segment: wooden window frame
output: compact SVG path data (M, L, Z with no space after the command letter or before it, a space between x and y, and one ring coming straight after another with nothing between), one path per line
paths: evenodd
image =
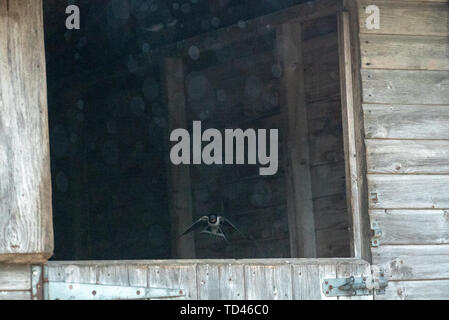
M169 118L169 128L186 127L185 96L178 92L184 92L183 57L187 56L188 47L195 46L201 51L219 48L224 42L229 43L250 38L260 26L265 25L276 32L278 38L288 36L292 32L300 35L301 23L306 21L335 14L338 18L338 37L342 115L345 161L347 210L349 215L351 257L371 261L371 252L370 247L371 231L368 214L365 149L361 94L360 57L358 30L358 10L356 0L319 0L313 8L303 4L285 9L269 15L249 20L243 30L236 25L215 31L212 38L217 40L209 42L206 46L202 40L204 35L185 40L173 46L168 46L154 52L165 66L165 80L168 97L175 97L168 100ZM189 168L178 166L171 166L170 175L171 186L170 203L170 216L175 230L181 231L192 222L192 205L190 183L178 185L181 177L190 181ZM288 203L289 224L294 226L290 231L291 257L313 258L317 256L313 252L315 231L302 227L313 221L313 212L293 203ZM172 253L175 258L195 258L195 247L193 234L185 238L172 240ZM307 199L308 189L299 187L301 183L289 189L295 190L295 198ZM306 179L311 176L298 165L294 174ZM300 97L297 92L284 93L290 102ZM301 132L288 133L289 139L296 139ZM302 154L309 152L299 144L297 153ZM278 59L295 56L294 52L280 53L288 56ZM305 104L298 101L294 101L295 108ZM298 80L300 90L304 85L303 81ZM291 110L284 113L292 115L298 114ZM176 69L176 78L170 74ZM298 209L306 214L302 215L297 214ZM296 238L301 234L301 239Z

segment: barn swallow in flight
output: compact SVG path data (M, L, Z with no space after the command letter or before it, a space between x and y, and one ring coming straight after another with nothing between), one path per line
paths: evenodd
M182 234L178 237L181 237L200 228L204 228L200 233L219 237L227 241L228 241L225 235L222 230L222 226L227 226L241 234L245 238L246 238L240 230L233 224L229 220L222 216L218 216L214 214L209 214L211 215L204 216L200 218L195 222Z

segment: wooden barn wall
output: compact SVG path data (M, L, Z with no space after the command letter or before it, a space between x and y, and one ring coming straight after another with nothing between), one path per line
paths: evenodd
M379 246L372 248L373 263L385 266L391 278L386 295L375 297L379 299L449 299L449 265L449 57L449 2L444 0L414 1L358 1L359 9L362 90L367 159L367 171L370 221L378 223L382 232ZM380 7L380 30L368 30L365 25L366 16L365 7L371 3Z

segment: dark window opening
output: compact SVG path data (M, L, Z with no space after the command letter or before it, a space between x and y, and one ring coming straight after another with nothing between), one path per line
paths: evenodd
M307 1L236 1L232 0L210 1L74 1L81 8L82 20L81 30L65 30L65 2L46 0L45 5L46 49L55 243L54 260L151 259L171 259L180 256L175 247L193 243L192 255L197 259L240 258L292 258L296 240L291 237L302 229L313 230L316 257L350 257L345 174L345 160L341 108L337 19L335 15L318 18L301 23L297 40L280 41L279 29L262 23L242 38L233 39L229 33L214 31L229 26L245 31L247 21ZM260 176L259 165L193 165L176 167L184 172L173 178L173 166L169 159L171 144L169 138L173 123L192 132L192 121L201 121L203 131L212 127L223 133L225 129L279 129L279 168L274 176ZM186 207L189 224L210 213L226 216L247 238L234 231L226 232L228 241L198 232L175 240L184 229L178 226ZM286 79L287 68L295 68L286 61L280 62L280 50L301 53L304 109L292 123L287 107L287 91L300 85ZM306 226L292 220L291 211L312 210L312 223ZM308 159L296 159L297 148L307 148ZM181 93L183 102L174 110L168 106L180 99L172 93ZM297 187L309 190L309 197L302 201ZM167 68L167 58L176 59L178 68ZM196 36L198 45L185 40ZM180 112L184 115L182 125L178 119ZM169 83L177 92L170 91ZM292 168L292 158L297 160Z

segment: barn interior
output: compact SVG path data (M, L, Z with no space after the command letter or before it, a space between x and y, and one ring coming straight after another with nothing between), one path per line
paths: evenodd
M199 259L303 257L293 247L301 229L313 237L314 257L350 257L349 221L345 179L345 158L341 107L337 16L333 15L308 20L281 33L263 18L275 14L281 16L302 4L313 9L314 1L292 0L129 0L73 1L45 0L44 12L55 246L53 260L94 260L195 258ZM260 176L259 165L206 165L174 166L169 160L171 129L183 127L191 131L192 121L202 121L202 128L279 129L279 170L273 176ZM246 237L230 230L227 241L197 232L178 239L182 225L189 225L199 218L210 213L226 216ZM81 29L66 30L66 7L70 4L78 5L81 13ZM302 80L287 70L289 54L299 54ZM304 109L291 109L291 92L300 92ZM292 220L292 215L312 212L310 219ZM298 198L298 186L309 194ZM308 159L294 158L299 149ZM293 32L286 43L285 32Z

